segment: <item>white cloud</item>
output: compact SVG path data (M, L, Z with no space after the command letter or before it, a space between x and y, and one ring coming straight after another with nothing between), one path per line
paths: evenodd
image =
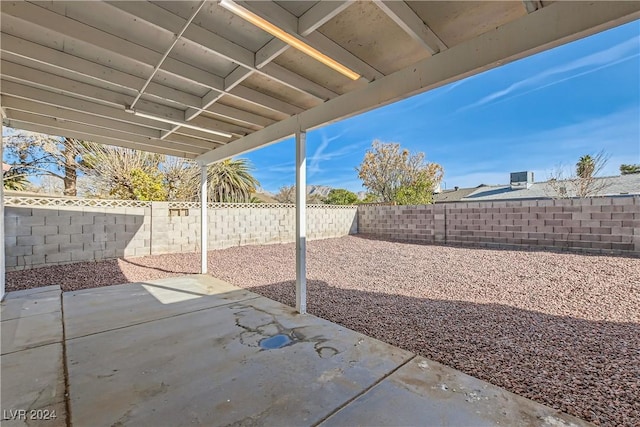
M369 141L361 141L347 145L331 144L332 142L340 139L349 129L345 129L337 135L328 137L322 132L320 145L316 149L313 154L307 157L307 179L309 183L321 185L337 185L343 187L348 184L344 182L353 179L355 172L352 167L345 168L336 163L330 167L324 168L323 163L349 155L360 149L364 145L369 144ZM275 191L283 185L289 185L294 183L295 179L296 167L293 161L262 166L256 173L261 182L265 182L268 191ZM359 180L357 185L349 181L349 186L359 188ZM335 145L336 149L331 152L330 148Z
M315 152L308 160L309 161L308 170L309 176L312 177L316 174L325 171L321 167L321 163L325 161L329 161L352 153L364 144L362 142L341 146L333 151L326 151L332 141L337 140L343 136L348 131L346 130L337 135L332 137L327 137L323 133L322 138L322 142Z
M462 111L481 106L491 102L497 99L503 98L516 90L540 84L551 77L591 67L597 67L596 69L587 71L561 80L565 81L580 75L584 75L629 59L638 55L639 43L635 37L607 49L594 53L562 65L560 65L538 73L530 77L514 83L504 88L490 94L471 104L467 105L458 111Z
M311 176L320 170L320 163L322 159L322 155L325 150L329 145L331 141L335 140L341 136L344 132L334 137L328 138L324 132L322 132L322 141L321 143L309 160L309 172Z
M295 162L284 162L260 168L260 172L264 173L265 172L271 174L295 174Z
M526 95L533 92L544 89L551 86L573 79L596 72L603 69L611 67L620 63L625 62L632 59L640 56L640 54L634 54L620 59L615 61L586 71L553 81L544 85L533 88L524 92L519 93L512 96L508 96L503 98L496 102L496 104L502 102Z

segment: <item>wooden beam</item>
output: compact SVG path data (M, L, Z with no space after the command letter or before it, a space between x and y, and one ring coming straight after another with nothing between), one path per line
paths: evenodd
M127 94L91 85L21 65L3 60L1 62L3 77L22 84L32 86L43 88L51 91L60 92L90 100L101 104L123 109L132 102L134 98L131 94ZM155 103L144 100L140 100L139 105L141 110L152 111L156 114L175 120L184 120L184 112L178 109Z
M206 29L192 23L183 35L183 39L204 48L213 53L245 68L245 73L258 72L280 83L304 93L306 92L288 80L279 78L259 69L255 65L255 53L228 40ZM187 20L150 2L136 1L134 2L117 2L111 3L112 6L125 11L163 30L174 27L179 23L183 23ZM315 95L307 93L309 97Z
M59 126L61 125L54 126L40 123L36 120L21 121L13 118L3 119L3 124L16 129L20 129L52 135L63 136L85 140L103 144L165 154L192 159L196 157L198 153L190 150L181 150L176 144L170 144L164 145L159 143L155 144L156 140L145 143L139 143L127 140L114 139L91 133L87 133Z
M12 59L5 54L8 54L23 58L58 69L66 71L101 82L121 87L129 92L136 93L145 83L144 79L84 59L70 54L6 34L2 32L1 37L0 51L4 54L4 59ZM201 98L167 86L152 82L144 93L158 99L193 107L200 107Z
M531 13L543 7L542 2L539 0L523 0L523 3L526 9L527 13Z
M306 37L329 20L336 16L348 7L352 3L349 1L343 1L339 2L333 1L321 1L316 4L299 18L294 21L295 16L286 11L285 12L279 11L279 13L287 15L289 22L289 29L296 32L301 36ZM278 56L290 48L290 46L277 38L274 38L256 53L256 68L262 68ZM330 56L332 52L324 52Z
M96 116L89 114L22 99L4 95L0 97L2 105L11 110L15 111L19 111L52 117L103 128L106 129L115 130L140 136L152 138L159 138L161 131L142 126Z
M443 42L404 1L378 0L374 0L375 4L390 18L412 38L424 47L432 55L437 53L447 48Z
M24 21L33 23L39 26L70 38L91 44L97 47L108 51L125 59L142 64L151 71L153 67L161 58L161 54L149 48L110 34L78 21L30 3L19 1L21 2L2 2L2 13ZM223 81L220 77L202 70L191 65L168 57L163 66L163 70L185 80L206 86L212 89L223 90Z
M117 120L127 123L142 125L151 128L161 130L167 130L171 128L171 125L163 122L144 118L125 112L124 109L112 107L58 93L5 80L2 80L0 86L0 92L16 98L34 101L40 103L52 106L58 106L71 110L91 114L95 116Z

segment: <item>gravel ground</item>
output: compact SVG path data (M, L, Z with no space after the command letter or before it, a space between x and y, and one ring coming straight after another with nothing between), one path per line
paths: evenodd
M438 361L527 397L600 425L613 426L640 426L640 259L550 252L476 249L457 247L416 245L375 240L360 235L310 242L308 246L308 309L313 314ZM61 282L64 291L159 278L198 272L199 254L172 254L132 259L70 265L7 273L7 291ZM249 246L209 252L209 268L212 275L289 305L294 305L295 249L293 244Z

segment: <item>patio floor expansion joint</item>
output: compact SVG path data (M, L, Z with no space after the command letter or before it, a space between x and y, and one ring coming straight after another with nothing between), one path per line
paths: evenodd
M73 337L68 339L68 341L72 341L78 339L113 331L129 328L129 327L141 325L161 320L173 318L183 316L188 314L195 313L207 310L214 309L242 302L247 301L253 300L260 297L260 295L255 295L257 296L250 297L237 301L231 301L227 303L222 304L211 307L206 307L186 312L174 314L163 317L143 321L126 325L103 330ZM63 341L66 342L67 340L63 335ZM64 319L63 321L63 328L64 326Z
M41 344L35 345L20 349L4 353L2 353L2 356L5 356L15 354L23 351L37 349L35 348L45 347L49 345L58 344L63 344L64 342L64 338L59 341L49 342Z
M312 426L316 427L323 424L326 421L346 407L373 389L385 380L417 357L418 357L415 353L413 355L397 366L382 376L372 384L364 389L362 391L346 401L324 417L319 421Z
M64 387L64 398L66 414L66 423L67 427L71 427L72 425L71 419L70 386L68 363L66 343L66 334L64 310L64 303L63 292L60 292L60 306L61 312L62 334L62 357L63 365Z

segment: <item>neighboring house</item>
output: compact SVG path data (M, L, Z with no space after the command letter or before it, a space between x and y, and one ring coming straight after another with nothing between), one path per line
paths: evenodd
M576 196L575 187L570 180L553 182L547 181L537 183L533 181L533 173L529 172L511 174L511 183L507 185L499 185L491 186L483 185L473 188L465 188L454 190L447 190L434 196L435 203L515 200L536 199L549 199L561 197L559 190L566 193L563 197L571 198ZM590 197L640 195L640 174L630 174L626 175L596 178L597 183L593 186L600 189Z
M456 202L460 201L480 188L487 187L483 185L479 185L481 186L470 188L464 188L454 187L454 189L444 190L438 193L434 194L434 203Z

